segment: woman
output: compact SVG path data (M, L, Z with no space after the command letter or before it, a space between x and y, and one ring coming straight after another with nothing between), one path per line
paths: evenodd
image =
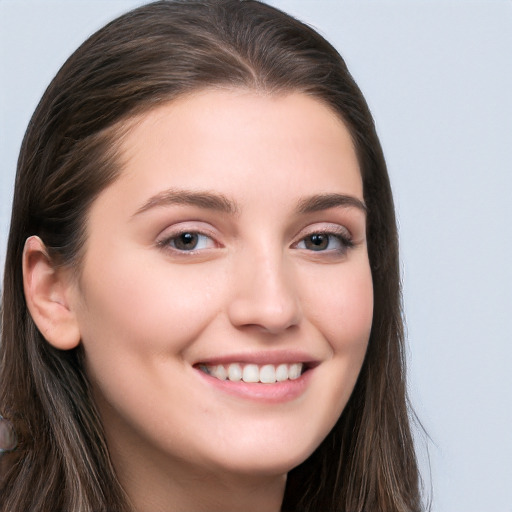
M405 389L397 240L392 198L383 156L366 103L338 53L313 30L273 8L254 1L222 1L158 2L136 9L102 28L72 55L46 91L29 125L20 154L4 282L0 413L14 425L19 447L2 458L0 510L126 511L255 510L419 511L418 475L409 426Z

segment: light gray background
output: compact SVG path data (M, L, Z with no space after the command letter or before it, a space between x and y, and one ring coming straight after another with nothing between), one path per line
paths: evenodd
M427 456L432 464L433 512L512 512L512 323L512 255L512 200L512 5L511 1L272 0L273 4L314 25L340 50L370 104L385 151L394 189L400 226L405 305L408 326L409 378L412 403L432 440L426 448L420 443L421 466L429 487ZM45 87L69 54L91 33L113 17L142 2L134 0L2 0L0 6L0 260L3 266L16 159L24 129Z

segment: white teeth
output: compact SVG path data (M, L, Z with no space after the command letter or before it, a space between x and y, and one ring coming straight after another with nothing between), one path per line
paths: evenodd
M285 364L280 364L277 368L275 374L276 379L279 383L283 381L288 380L288 366Z
M227 366L221 365L212 365L214 366L201 365L200 369L206 373L220 380L227 380L237 382L242 380L247 383L262 383L269 384L291 380L296 380L302 375L303 367L303 363L281 364L277 366L270 364L262 365L261 367L256 364L248 364L244 365L237 363L232 363Z
M259 370L257 365L253 364L249 364L244 367L242 376L242 380L245 382L250 382L254 383L259 381Z
M263 383L272 383L276 382L276 370L274 366L270 364L261 367L259 371L259 380Z
M242 369L240 365L236 363L234 363L229 365L227 373L230 381L240 381L242 378Z
M302 370L302 365L301 363L291 364L288 371L288 375L289 379L294 380L300 377Z
M218 365L214 367L213 368L213 372L212 370L211 375L215 376L217 379L222 380L226 380L228 376L228 374L224 366L222 365Z

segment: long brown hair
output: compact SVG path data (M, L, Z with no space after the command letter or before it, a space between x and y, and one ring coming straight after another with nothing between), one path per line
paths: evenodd
M311 28L276 9L253 0L156 1L119 17L92 36L69 58L46 91L29 124L19 158L5 270L3 295L0 391L0 413L11 421L20 440L17 450L4 456L0 469L0 511L128 512L129 506L111 464L100 421L90 394L81 348L60 352L46 343L28 313L23 292L21 260L25 240L32 235L40 235L56 264L79 268L84 243L88 208L97 196L118 174L117 146L126 120L178 96L209 87L222 86L250 88L269 92L297 91L316 97L332 108L342 119L351 133L358 154L367 208L368 249L374 288L374 311L372 331L364 364L351 398L335 427L314 453L288 475L283 511L408 512L420 510L419 477L410 429L404 372L404 357L397 233L392 196L383 154L367 104L337 51Z

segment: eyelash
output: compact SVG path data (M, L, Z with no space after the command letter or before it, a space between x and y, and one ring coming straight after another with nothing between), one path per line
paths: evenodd
M338 229L322 229L314 230L304 236L297 242L291 247L313 253L323 253L343 255L355 245L351 237L346 235L346 230ZM218 245L211 235L197 230L190 229L174 233L157 242L158 247L172 251L178 254L193 254L208 249L218 247ZM205 247L197 248L197 244L191 249L178 248L176 245L180 238L189 235L203 241L209 240L212 245L211 247ZM313 237L327 237L327 246L319 250L313 249L307 246L307 240L311 241L314 245L320 246L322 244L314 242ZM329 248L333 241L337 241L340 246L333 248ZM318 241L322 242L326 238Z
M314 230L305 236L302 237L294 246L302 250L314 253L325 253L343 255L350 249L354 247L354 242L351 237L346 234L345 230L327 229L321 229L317 230ZM309 249L306 247L298 247L302 244L306 245L306 240L311 239L318 236L323 237L327 237L327 247L330 245L333 239L339 243L339 247L328 249L317 250L313 249Z
M212 236L197 230L190 229L175 233L157 242L158 246L165 249L169 249L178 253L193 253L203 250L207 248L202 248L198 249L195 247L189 250L176 247L176 242L182 237L189 235L201 238L210 240L212 242L213 246L217 246Z

